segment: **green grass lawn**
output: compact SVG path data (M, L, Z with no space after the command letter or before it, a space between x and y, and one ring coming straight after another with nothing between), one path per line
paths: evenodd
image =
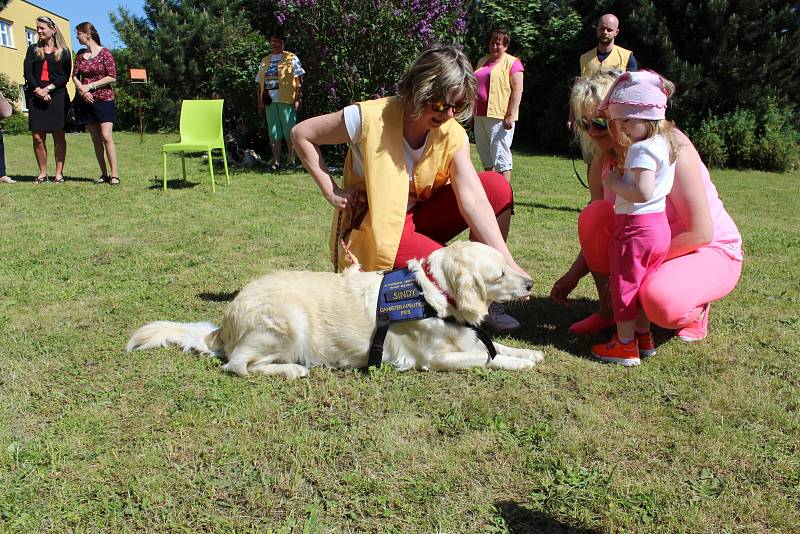
M509 243L517 259L535 278L534 298L511 309L525 327L503 342L544 350L547 360L530 372L399 373L385 368L371 374L314 369L308 379L240 378L223 373L220 362L169 349L129 354L123 350L130 332L155 319L219 321L232 293L254 277L276 269L329 270L327 239L331 210L307 174L234 171L231 187L220 185L212 195L206 165L198 158L188 159L189 185L161 192L161 145L178 137L116 133L122 182L118 188L92 183L99 174L87 134L69 134L65 186L30 184L36 170L29 136L5 137L9 173L23 183L0 187L2 221L0 285L0 532L122 531L427 532L797 532L800 527L800 275L799 174L717 171L713 179L744 237L747 263L735 293L711 307L710 336L702 343L684 344L657 330L658 355L632 370L587 359L590 345L603 339L579 339L566 334L569 323L593 311L595 296L588 277L579 285L572 308L562 309L546 300L551 286L577 253L576 216L588 197L574 177L569 159L516 155L514 178L517 206ZM168 160L172 179L180 176L179 157Z

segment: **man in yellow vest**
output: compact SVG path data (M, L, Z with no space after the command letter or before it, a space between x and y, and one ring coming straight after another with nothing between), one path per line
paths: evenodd
M616 69L632 71L637 71L637 63L632 51L615 44L615 39L619 32L619 20L614 14L605 14L598 21L596 31L598 46L580 56L580 77L586 77L599 70L611 70ZM566 126L571 130L574 122L574 117L571 112Z
M281 139L285 140L287 147L287 162L290 167L295 166L295 156L290 134L297 120L297 111L301 103L302 87L302 78L305 73L296 54L284 50L285 36L278 31L273 31L270 36L271 54L264 57L261 61L257 75L258 89L258 103L259 115L266 113L270 146L272 153L271 170L280 169L280 161Z

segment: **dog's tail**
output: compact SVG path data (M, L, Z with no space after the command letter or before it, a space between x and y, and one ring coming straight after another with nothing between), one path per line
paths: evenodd
M145 350L173 345L181 347L184 352L195 351L202 354L213 355L219 355L222 349L222 345L217 334L219 330L214 324L206 322L182 323L167 321L156 321L143 326L133 333L127 345L127 351Z

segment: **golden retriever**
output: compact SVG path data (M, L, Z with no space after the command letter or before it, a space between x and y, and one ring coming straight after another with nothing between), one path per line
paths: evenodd
M306 377L310 367L320 366L345 369L366 367L371 341L376 328L376 306L382 273L361 271L355 264L340 274L315 272L276 272L252 281L239 292L226 311L221 329L209 323L181 323L158 321L143 326L133 334L127 346L127 351L148 349L173 345L227 360L224 369L240 376L253 374L280 375L289 378ZM469 325L479 325L487 314L489 304L528 297L533 282L509 267L500 253L489 246L472 242L456 242L431 254L427 260L412 260L408 264L427 302L435 311L436 317L393 323L384 343L383 362L401 370L409 369L447 371L483 366L493 369L520 370L529 368L544 359L540 351L511 348L494 342L497 355L492 359Z

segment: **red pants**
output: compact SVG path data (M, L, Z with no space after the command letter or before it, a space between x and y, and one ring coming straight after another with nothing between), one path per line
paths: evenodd
M405 268L408 260L425 258L432 252L445 246L447 242L466 229L468 225L459 212L457 201L451 185L448 184L438 190L426 201L417 203L411 211L407 213L395 262L393 268ZM513 207L513 192L509 183L501 174L493 171L486 171L478 174L483 188L495 214L498 215Z

